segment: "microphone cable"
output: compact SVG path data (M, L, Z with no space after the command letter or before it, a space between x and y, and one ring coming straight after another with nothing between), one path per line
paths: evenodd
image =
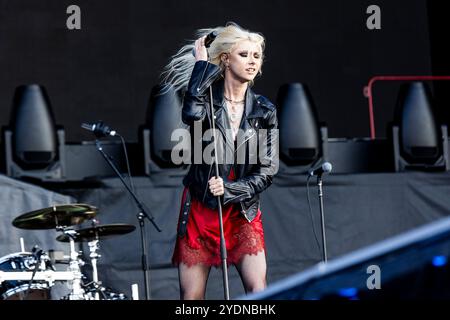
M308 174L306 183L307 191L307 199L309 210L312 227L312 228L316 242L317 245L320 252L322 248L318 239L317 233L316 232L315 227L312 210L310 198L309 193L309 186L310 178L313 177L309 174Z
M35 277L37 271L40 267L41 257L43 253L42 248L41 250L38 246L34 246L32 250L32 257L35 259L34 264L34 269L33 269L31 277L27 285L27 288L21 300L27 300L28 297L31 290L31 287Z
M121 140L121 142L123 149L125 157L128 174L128 178L131 189L133 192L135 191L134 186L132 179L129 160L125 141L123 137L116 131L105 125L104 125L103 121L99 121L93 125L88 124L86 123L82 123L81 127L90 131L93 131L96 136L98 141L100 137L107 136L118 136ZM102 136L101 136L97 134L97 130L100 130L102 134ZM112 156L107 155L110 160L114 160ZM95 127L99 127L99 129L97 128Z
M120 134L116 133L116 137L117 135L121 140L122 145L126 163L128 174L129 181L130 185L132 191L135 192L135 190L131 174L130 166L126 144L124 139Z

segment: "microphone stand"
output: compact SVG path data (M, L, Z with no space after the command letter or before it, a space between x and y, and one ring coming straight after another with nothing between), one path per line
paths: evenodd
M220 250L222 266L222 271L224 292L224 296L225 300L230 300L229 293L228 277L227 264L227 256L226 243L224 235L223 222L222 209L221 200L221 196L217 196L218 212L219 218L220 240ZM213 132L214 150L214 154L215 168L216 178L220 177L219 176L218 160L217 151L216 133L215 128L215 119L213 105L212 87L210 85L210 99L211 119Z
M128 185L121 174L108 155L104 152L100 142L97 138L96 143L96 147L106 161L109 165L115 172L129 193L132 197L136 204L139 209L137 216L139 222L141 239L142 259L142 268L144 275L145 290L145 294L146 300L150 299L149 277L148 262L146 253L147 251L147 237L145 227L145 217L151 222L158 232L162 231L155 222L153 216L146 213L150 210L145 210L145 205L141 202L133 191Z
M318 174L317 180L318 190L319 199L320 211L321 224L322 234L322 240L323 258L323 262L327 264L327 251L326 246L325 225L324 218L323 201L323 197L322 178L322 174Z

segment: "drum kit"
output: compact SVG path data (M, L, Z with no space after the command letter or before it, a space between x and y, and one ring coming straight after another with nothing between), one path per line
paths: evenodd
M123 293L114 293L108 288L103 287L99 280L97 268L99 242L108 238L133 232L136 226L125 224L110 224L100 225L94 218L97 213L97 208L86 204L68 204L66 205L59 205L30 212L21 215L14 219L12 225L18 228L31 230L48 229L54 229L61 234L55 240L69 244L70 256L59 255L59 259L55 259L55 255L50 252L45 252L36 245L30 253L24 251L10 254L0 258L0 300L52 300L51 291L56 282L66 283L68 293L58 299L67 300L127 300ZM90 250L89 256L92 269L92 281L85 283L87 278L80 269L85 263L81 257L81 253L76 251L75 243L87 242ZM74 230L73 226L80 224L90 219L93 227ZM66 271L56 271L55 263L69 264Z

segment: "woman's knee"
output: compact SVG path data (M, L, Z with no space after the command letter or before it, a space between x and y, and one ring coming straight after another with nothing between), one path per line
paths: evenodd
M257 292L262 291L267 287L266 279L265 278L261 278L257 279L253 278L245 284L245 288L247 293L253 293Z
M203 300L205 299L205 295L204 290L203 290L196 288L183 288L179 291L181 292L181 300Z
M210 267L199 265L189 267L181 263L179 267L180 291L180 298L183 300L197 300L204 299L206 287L206 284L209 272Z

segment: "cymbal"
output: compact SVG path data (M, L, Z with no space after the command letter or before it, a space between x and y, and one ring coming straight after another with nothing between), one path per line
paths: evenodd
M92 241L98 239L105 239L109 238L113 236L126 234L134 231L136 227L132 225L124 224L106 224L104 225L98 225L94 227L82 229L77 230L77 233L73 240L76 242L87 242ZM65 234L57 236L56 240L62 242L70 242L70 237Z
M25 229L53 229L59 226L69 226L79 224L86 220L93 218L97 212L97 208L86 204L69 204L65 205L57 205L52 207L41 209L23 214L14 219L12 223L15 227Z

